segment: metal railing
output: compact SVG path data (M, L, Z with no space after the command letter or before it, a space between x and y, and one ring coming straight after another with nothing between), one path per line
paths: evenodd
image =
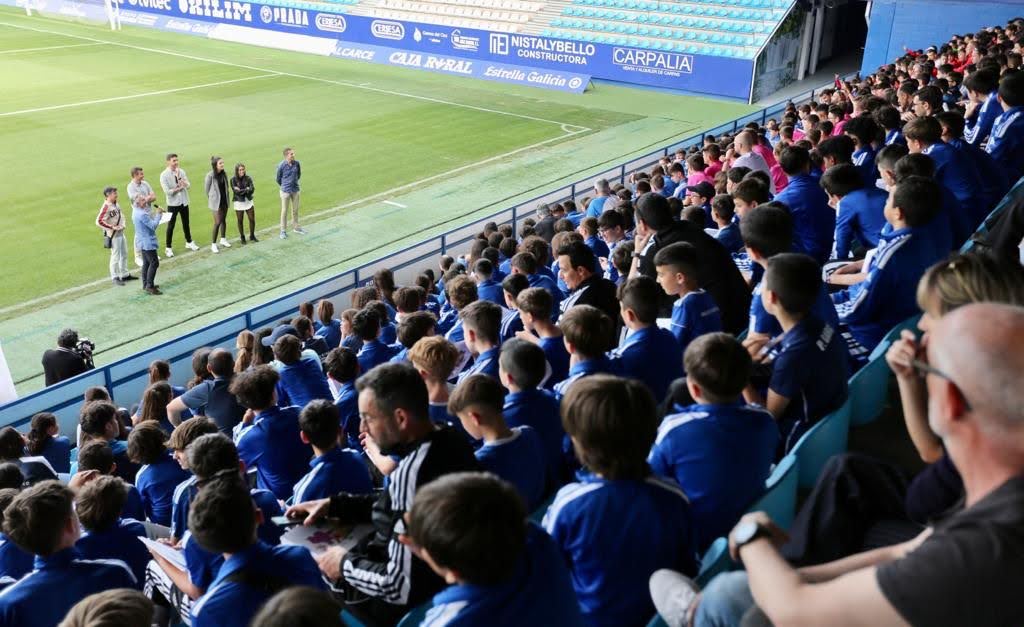
M703 136L734 132L754 120L762 124L785 109L786 102L800 102L812 99L821 88L816 88L700 133L664 146L660 149L483 217L420 242L400 249L336 275L196 330L0 406L0 426L24 427L36 412L48 411L56 414L63 433L74 433L84 389L93 386L105 386L116 403L125 406L137 402L148 383L148 366L153 360L162 359L171 363L172 383L183 384L191 375L191 355L197 348L206 347L233 349L237 334L244 330L254 330L293 316L300 302L330 299L340 311L340 302L347 304L350 293L367 282L377 270L386 267L392 269L399 284L411 283L425 262L444 254L461 254L468 250L469 243L486 222L512 223L518 233L521 221L534 215L537 204L565 201L590 192L596 180L603 178L624 183L628 174L648 167L680 148L686 149L703 141Z

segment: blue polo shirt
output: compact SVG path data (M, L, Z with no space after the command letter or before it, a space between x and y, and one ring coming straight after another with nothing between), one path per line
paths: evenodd
M256 466L258 487L269 490L279 499L286 499L290 496L297 481L304 475L312 453L310 446L302 442L298 422L299 408L274 406L257 414L252 425L242 430L236 440L239 456L248 467Z
M278 403L284 406L294 405L301 408L314 399L334 400L319 358L313 353L304 351L299 361L288 365L278 362L277 370L280 378L277 384Z
M524 625L570 627L583 627L584 624L565 562L555 542L534 523L528 523L525 548L514 571L509 579L500 583L486 586L467 583L452 585L433 597L432 606L421 624L425 627L473 627L484 625L491 627L519 627Z
M342 339L341 346L347 348L357 354L361 349L363 345L362 340L358 336L354 335L350 335Z
M547 290L553 296L553 311L558 312L560 303L564 299L564 295L554 279L539 272L536 274L528 275L528 283L530 287L539 287Z
M597 196L590 201L585 212L585 217L590 217L599 218L603 211L604 205L608 198L607 196Z
M138 538L148 536L145 526L137 520L122 518L106 529L85 531L76 543L75 547L85 559L110 559L119 560L127 564L138 582L136 588L141 590L143 584L147 565L152 558L148 549Z
M399 343L396 343L389 346L396 351L393 357L387 363L403 363L408 362L408 349Z
M176 539L181 540L188 528L187 520L189 507L191 499L197 489L197 479L193 476L190 477L178 485L175 489L172 496L172 504L171 535Z
M780 439L778 427L771 414L762 408L737 402L720 404L675 405L662 422L648 459L654 474L676 480L689 498L696 531L697 550L702 553L718 537L727 535L745 511L763 494Z
M556 384L566 378L569 372L570 356L565 346L562 335L557 337L539 338L539 344L545 355L547 362L551 369L551 372L543 386L547 389L553 389Z
M719 229L714 238L720 243L731 253L737 253L743 251L744 247L738 222L732 222L723 228Z
M145 520L146 515L142 498L136 486L128 484L128 490L125 504L122 509L122 517L138 520Z
M989 94L981 105L975 109L972 115L965 117L964 138L970 145L983 146L990 133L996 119L1002 112L1002 108L998 100L998 89Z
M712 296L702 289L687 293L673 303L671 319L671 332L678 342L683 353L691 341L704 334L722 331L721 316L720 311Z
M477 285L478 296L479 300L488 301L504 307L505 303L504 298L504 292L500 282L492 279L488 279L479 282Z
M46 459L57 473L70 473L70 456L71 442L67 437L58 435L57 437L50 438L39 455Z
M838 260L846 260L850 255L852 245L856 242L866 249L875 248L878 244L882 230L887 223L883 213L889 195L876 187L871 186L853 191L841 198L838 204L835 237L835 248L834 257Z
M671 331L654 326L650 326L633 332L625 338L620 346L608 354L609 358L616 363L618 372L625 377L636 379L644 383L651 389L656 402L661 402L665 395L671 382L683 376L682 350Z
M378 338L381 342L389 346L395 344L397 341L397 326L392 322L388 321L381 324L380 330L380 334Z
M140 494L146 518L155 523L165 526L170 526L173 506L173 494L176 487L191 476L190 472L181 468L170 452L166 450L156 462L142 466L135 477L135 486Z
M504 420L512 429L523 426L529 426L538 436L544 457L547 477L552 481L557 481L562 464L562 448L565 434L561 421L559 401L551 391L537 389L528 389L506 395L503 410Z
M597 258L605 257L604 258L609 257L610 253L607 244L596 235L592 235L584 240L585 245L589 247ZM599 267L595 272L600 272Z
M749 333L765 334L771 338L781 335L782 329L777 319L765 310L761 297L763 286L763 280L755 285L751 300ZM839 318L827 287L823 285L811 310L811 314L826 322L835 328L839 327Z
M298 503L332 496L342 492L354 494L368 494L372 492L373 486L367 467L360 453L355 451L336 447L313 459L309 464L311 470L295 485L292 503Z
M436 324L437 334L445 335L458 323L459 319L458 312L448 304L446 303L442 306L437 326Z
M340 414L340 426L344 431L349 447L359 451L361 448L359 440L360 424L358 405L358 393L354 380L340 384L335 404Z
M866 186L871 186L878 178L877 168L875 163L876 153L870 144L854 151L851 158L853 164L861 175L863 181Z
M89 595L117 588L138 588L138 582L126 564L117 560L85 560L75 548L67 548L49 556L35 556L33 571L0 593L0 624L21 627L52 627L60 623L74 605Z
M258 542L225 560L209 589L191 608L191 624L195 627L247 627L254 616L271 595L264 591L243 583L227 580L230 576L243 570L253 576L261 575L285 580L292 585L307 586L322 590L326 588L317 565L307 548L296 546L282 546L272 547L262 542Z
M919 313L916 297L917 284L927 268L939 260L931 242L920 236L916 229L906 228L884 235L866 270L867 277L858 290L847 289L833 294L840 323L847 325L851 333L860 345L870 352L892 327L913 315Z
M30 553L23 550L10 540L4 534L0 533L0 589L18 580L33 570L34 556Z
M772 368L769 389L790 400L785 412L777 421L783 438L784 453L789 452L806 430L819 420L840 407L846 399L848 391L849 359L844 340L837 329L812 316L808 316L782 336L781 340L770 353Z
M502 319L500 327L500 338L502 343L516 336L518 332L524 330L524 327L519 310L515 309L503 309L502 315Z
M323 338L331 349L339 346L341 341L341 321L335 318L330 320L330 324L326 325L318 320L314 322L314 327L316 334Z
M471 366L463 370L458 377L458 382L460 383L473 374L484 374L498 381L499 365L499 359L501 350L501 346L489 349L478 355Z
M357 359L360 365L360 371L364 374L368 372L377 365L385 363L393 357L396 351L391 347L386 344L379 338L364 343L357 354Z
M586 360L570 366L568 373L566 378L556 383L553 389L557 399L561 399L567 392L572 383L580 378L591 375L604 373L611 374L618 374L618 368L605 356L601 356L596 358Z
M643 480L606 480L595 475L585 475L580 482L568 484L560 490L544 517L543 525L559 547L568 565L576 597L587 624L594 627L617 627L642 624L655 612L648 588L649 577L658 569L669 568L693 577L697 573L690 508L683 490L673 481L653 476Z
M585 212L579 211L570 213L566 213L564 217L572 223L574 228L578 228L583 220L586 216Z
M808 174L800 174L789 178L789 183L784 190L777 195L774 200L785 204L793 217L794 227L794 242L798 251L808 254L821 264L827 260L832 250L836 219L836 213L828 204L828 197L821 188L818 180Z
M896 144L906 145L906 141L902 133L902 129L894 129L887 131L884 142L886 146Z
M192 410L194 415L200 412L215 422L219 430L226 435L230 436L233 427L239 423L246 411L229 391L230 381L224 378L217 378L207 380L200 383L186 392L180 397L185 406Z
M1003 170L1005 178L1012 183L1024 176L1024 114L1024 107L1012 107L999 115L994 122L986 150Z
M547 471L542 443L538 432L528 425L513 427L509 437L484 443L474 454L484 470L492 473L515 486L526 503L528 511L532 511L541 505L544 498L547 482Z

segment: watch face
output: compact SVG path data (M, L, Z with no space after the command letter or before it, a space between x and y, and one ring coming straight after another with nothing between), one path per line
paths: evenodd
M752 540L758 532L759 528L757 524L750 521L746 521L737 525L734 530L733 535L734 540L737 545L741 546Z

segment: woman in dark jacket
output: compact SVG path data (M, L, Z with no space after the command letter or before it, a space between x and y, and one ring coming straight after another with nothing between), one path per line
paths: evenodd
M213 233L211 243L211 250L215 253L219 253L218 244L226 248L232 247L226 238L226 218L228 203L228 181L225 170L224 161L221 157L213 156L211 160L211 170L205 177L204 186L208 199L208 207L213 213ZM218 233L220 238L218 243Z
M233 206L236 215L238 230L241 238L241 242L244 246L247 240L244 231L244 224L243 214L248 215L249 233L249 241L258 242L255 232L255 216L253 199L254 185L251 177L247 175L245 165L239 162L235 167L235 173L230 182L233 193Z

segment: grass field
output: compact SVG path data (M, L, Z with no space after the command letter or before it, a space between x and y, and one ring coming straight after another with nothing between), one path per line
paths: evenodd
M177 334L213 315L247 304L242 297L260 299L262 286L296 288L335 261L386 252L374 244L391 244L483 211L492 204L568 178L750 111L743 105L603 84L581 96L451 77L134 28L114 33L101 26L33 16L0 6L0 181L0 223L4 237L0 261L6 273L0 296L0 340L22 389L37 387L38 354L53 342L51 335L70 320L101 344L101 364L168 333ZM257 225L269 237L245 250L186 252L179 230L175 238L177 256L159 272L162 288L170 287L172 297L155 306L130 288L112 288L106 278L106 258L94 220L106 184L124 190L131 165L143 165L162 205L157 179L168 151L178 152L192 182L192 232L198 244L210 244L212 222L201 187L211 154L223 156L229 166L245 161L256 184ZM294 146L303 166L303 221L318 239L276 241L277 191L272 177L284 145ZM124 324L115 332L100 328L112 305ZM400 199L403 212L380 203ZM238 238L234 224L229 221L228 236ZM159 325L145 316L159 310ZM218 284L215 295L201 288Z

